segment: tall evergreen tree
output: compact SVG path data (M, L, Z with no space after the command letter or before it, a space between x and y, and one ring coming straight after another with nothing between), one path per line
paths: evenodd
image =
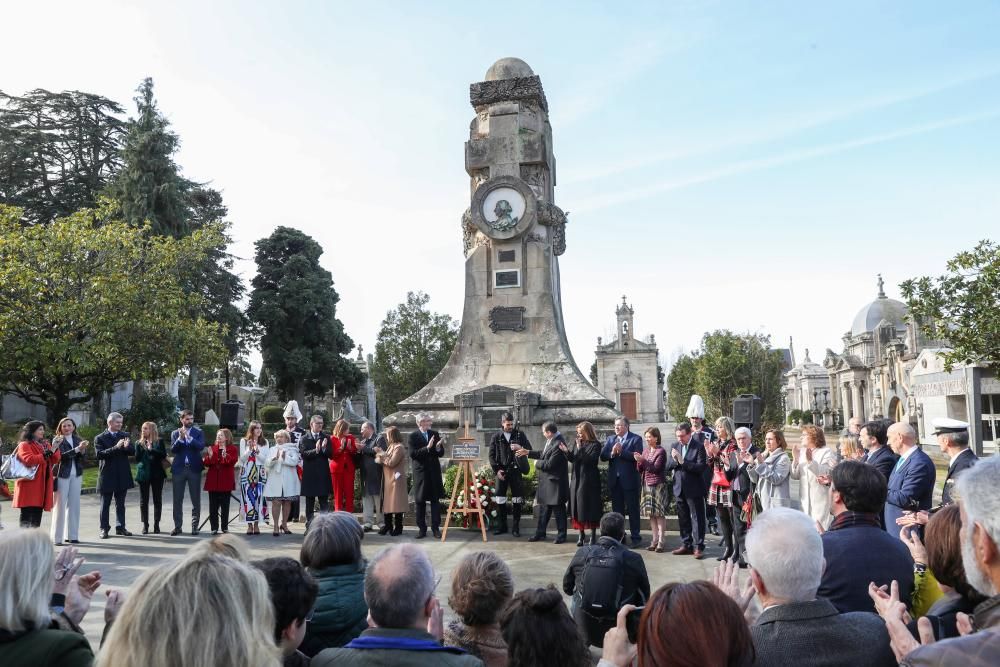
M123 152L124 165L118 176L114 192L121 205L123 215L126 221L139 227L148 220L155 234L180 238L189 232L188 192L191 183L182 178L173 157L179 146L179 137L169 129L169 121L159 112L153 94L153 80L147 77L137 90L138 95L134 98L137 108L137 116L129 120Z
M335 387L339 395L348 395L356 390L363 378L354 363L343 356L353 348L353 344L336 315L336 305L339 300L330 272L322 267L319 260L323 250L316 241L299 230L280 226L267 238L257 241L255 257L258 273L253 279L247 314L251 328L259 340L264 364L269 370L275 387L287 398L293 398L304 404L305 394L322 395Z
M46 224L84 208L97 208L99 196L113 181L121 165L121 149L125 134L124 109L115 102L101 96L77 91L51 92L37 88L21 96L12 96L0 92L0 203L19 207L22 211L21 224Z

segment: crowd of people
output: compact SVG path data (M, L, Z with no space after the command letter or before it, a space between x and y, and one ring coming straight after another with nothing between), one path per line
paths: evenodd
M537 461L539 521L531 541L541 541L554 514L558 543L565 542L570 522L580 536L561 585L518 590L513 570L493 551L471 552L452 570L447 604L456 618L447 624L436 592L440 580L426 551L410 541L388 545L366 562L361 546L367 532L399 536L408 506L407 467L412 467L418 539L440 533L443 439L424 414L407 442L394 426L380 434L366 421L357 440L339 423L329 435L319 415L303 430L293 402L272 444L253 421L237 447L230 430L221 428L211 446L186 411L166 444L153 423L142 424L136 441L123 431L121 415L113 413L93 446L100 462L101 538L110 536L110 508L116 506L115 534L131 536L125 525L125 492L139 482L143 532L160 532L162 490L170 469L174 481L174 535L181 533L185 489L192 505L192 534L199 530L203 467L213 539L194 545L185 557L140 577L128 593L108 590L104 633L96 652L79 626L101 584L101 572L78 573L80 461L89 445L78 437L73 420L62 419L51 442L41 422L26 423L15 453L19 464L15 498L23 527L0 532L0 665L81 665L326 664L589 665L601 654L600 665L858 665L1000 664L1000 508L997 504L1000 456L978 461L968 447L968 425L949 419L935 424L938 444L950 461L941 504L933 507L936 470L908 424L852 421L832 451L821 428L803 426L800 446L791 452L780 429L766 432L763 451L754 446L751 430L723 416L708 427L696 396L667 447L655 427L633 434L626 419L615 421L615 433L601 442L592 424L580 423L572 444L548 421L538 450L506 413L488 455L497 478L498 515L493 532L519 536L529 458ZM642 514L650 519L650 552L665 552L665 517L672 502L676 505L682 542L672 553L704 558L706 533L721 532L723 552L713 580L652 586L640 552ZM274 535L286 534L302 497L307 525L299 558L252 559L251 543L228 534L230 497L237 489L248 536L270 520ZM356 472L361 471L362 521L352 514ZM54 509L51 537L39 530L42 513ZM613 511L605 513L600 491L605 473ZM798 480L798 509L792 509L790 479ZM150 636L149 618L163 631Z

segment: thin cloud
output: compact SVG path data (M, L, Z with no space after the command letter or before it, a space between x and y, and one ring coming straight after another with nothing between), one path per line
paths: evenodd
M859 148L952 127L969 124L1000 117L1000 108L978 113L959 116L847 141L822 145L806 149L792 151L769 157L740 161L684 179L666 181L648 186L581 200L574 208L575 212L590 211L622 203L645 199L662 193L718 180L729 176L757 171L845 152Z

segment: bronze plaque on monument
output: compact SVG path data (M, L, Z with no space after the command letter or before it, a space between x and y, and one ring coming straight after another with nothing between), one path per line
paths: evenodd
M489 313L489 325L491 330L495 333L500 330L521 331L525 330L524 318L525 306L510 307L498 306L491 309Z

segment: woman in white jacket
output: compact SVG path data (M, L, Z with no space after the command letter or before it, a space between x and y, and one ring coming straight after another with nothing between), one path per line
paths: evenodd
M776 430L769 430L765 436L766 452L760 452L748 466L747 471L750 478L756 485L756 492L763 512L772 507L790 507L790 472L791 464L786 451L787 445L783 432Z
M300 482L297 471L300 460L298 445L291 443L290 434L285 430L279 430L274 434L275 444L270 450L266 463L267 475L264 491L265 498L270 502L273 516L273 535L277 537L282 533L291 534L287 526L292 500L298 498L300 490Z
M828 527L832 519L830 512L831 508L828 477L836 461L836 457L833 451L827 448L823 431L820 427L810 424L802 427L801 435L802 445L793 451L793 459L791 469L791 478L799 481L799 495L802 511L806 513L824 529Z

